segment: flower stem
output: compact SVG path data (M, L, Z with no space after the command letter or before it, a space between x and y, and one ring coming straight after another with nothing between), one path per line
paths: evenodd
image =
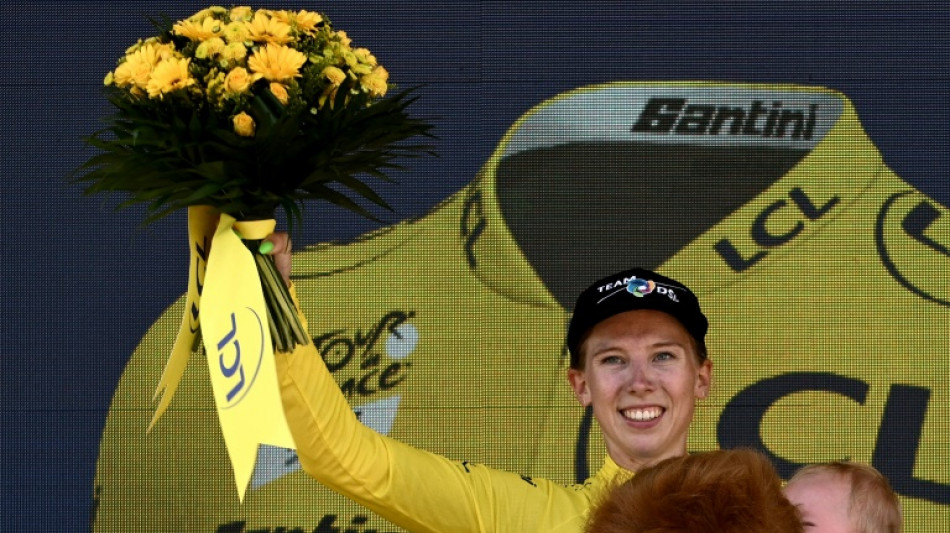
M269 255L257 253L256 245L250 245L259 272L267 310L269 326L274 346L274 350L280 352L291 352L297 344L304 345L309 344L309 338L301 322L288 289L276 267L273 257Z

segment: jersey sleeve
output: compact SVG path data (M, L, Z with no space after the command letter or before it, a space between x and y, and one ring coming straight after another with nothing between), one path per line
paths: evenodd
M359 421L314 345L310 344L297 348L292 354L280 353L276 355L283 405L302 468L314 479L370 509L396 525L415 532L446 532L530 531L560 512L574 508L571 490L546 480L536 480L481 465L455 461L411 446L376 432Z

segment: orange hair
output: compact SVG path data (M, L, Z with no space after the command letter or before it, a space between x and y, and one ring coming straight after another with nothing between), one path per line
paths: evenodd
M640 471L630 480L616 486L591 512L586 531L590 533L703 533L713 531L719 533L803 533L803 527L798 509L786 499L782 491L782 482L773 466L763 454L752 450L720 450L668 459Z
M840 461L807 465L793 475L789 482L825 474L838 477L848 482L850 489L848 516L855 533L900 533L902 529L901 505L898 497L891 487L886 477L873 467L868 464Z

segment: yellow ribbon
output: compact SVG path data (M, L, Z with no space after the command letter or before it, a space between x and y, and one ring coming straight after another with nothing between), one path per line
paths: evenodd
M189 207L189 232L192 264L185 312L175 344L156 393L163 393L149 430L166 410L181 378L199 331L204 341L216 406L223 435L234 473L239 497L242 501L253 472L259 444L263 443L291 449L295 446L283 413L262 286L254 257L235 232L247 239L262 239L274 231L275 220L239 222L227 214L220 214L207 207Z
M159 419L167 409L176 391L192 351L197 347L199 329L199 318L200 300L206 275L206 268L216 224L219 216L218 211L211 206L189 206L188 211L188 223L190 256L188 290L186 295L185 310L174 345L153 398L162 397L147 430L151 431Z

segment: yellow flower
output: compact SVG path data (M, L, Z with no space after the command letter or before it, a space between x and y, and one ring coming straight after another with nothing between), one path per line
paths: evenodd
M164 94L193 85L196 81L190 75L188 70L190 59L173 58L169 58L158 63L154 70L146 88L149 97L153 98L157 97L161 98Z
M387 79L388 81L388 72L380 65L375 67L371 73L362 77L360 81L362 87L370 96L377 97L381 97L385 95L388 88Z
M318 104L321 108L329 98L330 100L332 109L332 102L335 97L340 86L346 78L346 74L342 70L337 67L329 66L324 68L321 74L327 78L330 83L330 85L325 88L318 100Z
M245 112L242 112L233 117L233 124L234 130L238 135L246 137L253 137L255 133L255 129L256 125L252 117Z
M152 62L156 64L160 61L172 57L182 57L176 50L172 43L150 42L146 41L146 43L140 48L139 52L148 56Z
M279 11L274 13L274 17L283 22L294 27L303 32L309 33L313 32L316 28L324 19L319 13L301 10L295 13L291 11Z
M245 20L251 20L253 13L252 7L246 6L238 6L232 8L230 12L229 17L231 21Z
M353 51L347 50L343 50L343 59L349 68L351 75L357 76L370 74L374 66L361 63L358 56Z
M333 33L337 37L339 41L344 47L348 47L352 41L343 30L339 30Z
M357 48L352 51L354 55L359 62L365 64L375 67L377 64L377 60L375 56L366 48Z
M296 26L302 31L307 32L311 32L316 29L317 26L325 20L323 18L319 13L306 11L307 10L300 10L295 17Z
M248 64L251 70L260 74L265 78L271 81L281 81L291 78L300 76L299 69L308 60L304 54L292 48L276 44L268 44L254 52L248 60Z
M212 57L222 52L225 46L225 41L218 37L213 37L202 42L198 46L195 51L195 57L202 59Z
M141 48L144 43L143 39L138 39L136 42L125 51L125 55L128 55L133 53L139 49Z
M211 6L200 11L188 17L188 20L193 21L199 21L204 19L208 17L212 17L216 15L222 15L228 12L225 8L218 6Z
M207 17L200 20L196 19L191 19L184 21L180 21L173 25L173 33L183 36L193 41L203 41L216 36L221 32L223 27L222 22L211 17Z
M256 13L266 16L270 18L273 18L278 16L278 11L273 10L264 8L260 8L262 9L258 9Z
M183 57L175 48L173 43L161 43L157 42L151 45L154 49L160 61L172 57L176 57L180 58Z
M277 99L280 103L285 105L288 103L289 97L288 93L285 87L281 83L272 82L269 86L269 90Z
M329 66L324 68L321 74L327 78L334 87L338 86L345 80L346 76L342 70L337 67L333 66Z
M240 21L235 21L237 22L232 22L225 26L223 33L226 40L230 43L242 43L249 39L249 33L246 22Z
M143 89L147 87L153 71L158 63L166 58L172 57L174 53L173 48L169 45L149 43L143 45L127 56L114 72L114 79L117 86L122 87L135 86Z
M281 44L285 44L293 40L290 34L291 26L274 18L272 18L263 13L263 10L256 13L253 20L248 23L248 27L249 39L255 42L260 42Z
M224 83L225 90L231 93L242 93L248 90L252 84L260 78L260 74L251 74L243 67L236 67L229 72L225 78Z
M103 81L103 82L105 86L109 86L113 84L114 82L114 76L113 72L108 72Z
M242 42L234 42L225 46L221 53L222 59L229 61L239 61L245 58L247 53L247 49Z
M263 9L259 11L266 14L270 17L276 20L289 25L292 24L292 19L294 15L292 11L281 10L270 11Z
M126 61L118 65L113 74L113 80L116 86L121 87L141 87L147 85L151 72L152 66L144 63L127 59Z
M217 101L219 104L224 92L225 74L217 69L213 69L205 76L204 80L206 88L206 93L208 97L209 101Z

